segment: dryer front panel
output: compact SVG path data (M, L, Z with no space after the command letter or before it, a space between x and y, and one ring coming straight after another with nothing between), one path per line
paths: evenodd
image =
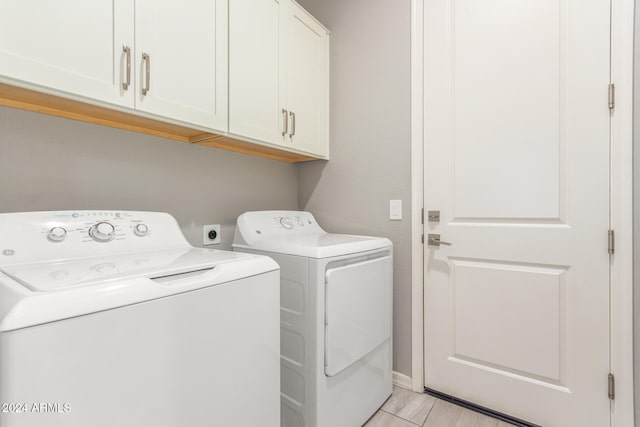
M386 256L335 268L327 269L325 277L325 374L331 378L368 354L391 337L391 331L392 261L390 256Z

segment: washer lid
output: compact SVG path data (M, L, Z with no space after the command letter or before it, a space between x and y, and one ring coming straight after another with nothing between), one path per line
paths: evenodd
M71 288L91 286L98 284L124 280L137 277L143 277L152 278L210 269L222 263L245 259L237 253L196 248L182 248L157 251L152 251L60 261L56 261L0 266L0 270L12 279L34 292L59 291Z
M265 275L265 285L277 285L279 267L270 257L195 248L190 250L172 250L144 253L132 253L114 257L90 258L66 262L0 266L0 333L30 327L141 303L214 286L233 286L251 277ZM62 271L67 272L68 276L59 278L52 277ZM148 261L143 265L135 263L142 260Z

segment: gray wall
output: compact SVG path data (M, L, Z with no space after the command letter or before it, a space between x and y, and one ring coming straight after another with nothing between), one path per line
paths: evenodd
M394 244L394 370L411 375L410 125L410 0L300 0L301 4L331 30L331 161L295 165L37 114L0 107L0 212L66 209L115 209L165 211L175 215L191 244L202 245L201 228L203 224L222 223L222 249L230 248L236 216L247 210L278 209L303 209L312 211L327 231L390 237ZM389 199L403 199L403 221L388 221Z
M394 242L394 370L411 376L411 339L410 142L410 0L299 0L297 1L331 30L331 160L327 162L313 162L299 166L299 206L314 213L327 231L387 236ZM389 199L403 199L403 222L389 221Z
M216 149L28 112L0 107L0 212L43 210L100 209L165 211L175 216L192 245L202 246L202 224L222 224L222 243L211 248L230 249L236 217L246 210L297 209L297 171L295 165Z

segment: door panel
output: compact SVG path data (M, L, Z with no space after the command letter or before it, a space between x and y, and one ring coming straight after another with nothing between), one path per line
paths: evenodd
M560 119L565 83L560 48L566 45L566 31L560 34L560 27L566 28L567 15L562 13L557 1L528 2L457 0L451 3L453 45L450 52L453 63L452 119L455 132L454 160L455 164L455 217L479 219L559 219L560 177L566 169L560 158L563 140ZM497 158L508 158L495 167Z
M459 0L425 0L425 210L441 210L440 222L428 222L425 232L438 234L452 246L425 246L425 382L428 387L548 427L601 427L609 424L609 403L606 392L609 367L609 262L606 239L609 222L609 115L606 90L609 82L609 1Z
M128 107L133 107L133 86L126 92L121 85L125 81L126 59L122 45L133 47L134 40L133 21L133 3L121 0L98 0L90 2L75 0L60 2L46 2L31 0L8 0L0 3L0 74L16 81L72 94L78 94L92 99Z
M466 361L484 367L530 378L560 383L564 348L561 344L566 338L564 317L566 313L566 268L552 268L513 263L509 264L478 261L451 259L451 279L452 299L454 307L452 360ZM527 295L526 305L521 302L522 295ZM540 352L530 350L545 349Z

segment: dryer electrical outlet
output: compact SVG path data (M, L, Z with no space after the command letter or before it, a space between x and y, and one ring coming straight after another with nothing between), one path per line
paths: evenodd
M212 225L203 225L203 245L207 245L220 244L221 242L221 233L219 224Z

